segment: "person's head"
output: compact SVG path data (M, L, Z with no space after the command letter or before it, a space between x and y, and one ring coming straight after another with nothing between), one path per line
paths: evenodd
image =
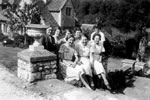
M49 27L46 31L47 36L48 35L52 35L52 27Z
M69 34L66 39L66 40L70 47L71 46L72 46L74 42L75 39L73 35L71 34Z
M94 32L98 33L99 31L99 30L98 26L94 26Z
M79 29L75 31L75 38L76 38L80 39L82 34L81 30Z
M94 34L93 39L96 44L98 44L101 39L101 35L99 34Z
M88 36L85 34L84 33L81 37L81 42L85 47L87 45L88 41Z
M61 32L61 29L60 28L56 28L55 33L56 36L59 36Z
M70 30L68 29L66 29L65 32L65 37L66 37L70 34L71 34Z

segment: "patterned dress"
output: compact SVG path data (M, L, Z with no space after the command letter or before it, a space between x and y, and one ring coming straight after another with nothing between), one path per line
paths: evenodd
M65 44L61 45L59 52L61 55L61 59L62 59L64 64L67 68L66 69L66 74L65 81L69 81L67 82L74 80L79 80L80 79L79 76L81 74L83 74L83 71L81 67L77 65L74 69L72 66L75 59L75 55L76 57L78 55L76 51L73 47L69 47L65 42Z

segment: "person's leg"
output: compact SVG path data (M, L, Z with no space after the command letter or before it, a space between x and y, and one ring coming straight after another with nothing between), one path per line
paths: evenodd
M92 90L88 83L88 81L85 75L83 74L78 75L80 76L81 81L85 86L87 88L91 90Z
M107 87L107 89L111 90L111 86L110 88L109 83L107 79L106 80L106 75L103 73L101 73L102 78L106 87Z

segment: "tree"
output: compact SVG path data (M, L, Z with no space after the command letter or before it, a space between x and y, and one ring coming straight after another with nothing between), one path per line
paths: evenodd
M6 16L10 19L10 29L12 32L13 33L18 33L18 31L20 31L25 37L24 45L25 44L27 43L26 38L26 35L25 36L24 34L26 34L26 29L25 27L26 25L31 23L35 24L39 24L40 22L40 18L41 14L40 13L42 12L40 12L43 6L44 6L44 2L41 0L31 0L33 1L28 3L26 2L21 2L20 5L17 5L13 4L8 7L6 11L7 12Z

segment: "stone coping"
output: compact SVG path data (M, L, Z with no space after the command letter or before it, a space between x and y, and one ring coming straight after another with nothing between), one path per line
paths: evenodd
M20 52L17 54L18 58L19 58L25 61L33 63L37 62L41 62L55 60L57 59L57 56L54 54L46 50L36 51L32 51L28 49L24 50Z
M136 62L135 64L138 65L143 66L147 63L141 62Z
M125 63L131 63L131 64L137 61L129 59L125 59L120 62Z
M38 24L30 24L25 26L28 28L33 28L40 29L44 29L45 28L46 29L50 26Z

